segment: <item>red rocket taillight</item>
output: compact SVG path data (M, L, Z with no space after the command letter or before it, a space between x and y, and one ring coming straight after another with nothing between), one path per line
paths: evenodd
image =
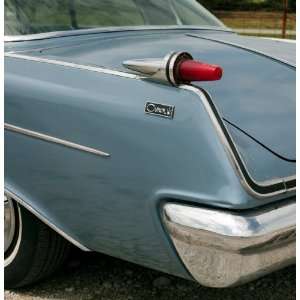
M222 77L223 71L221 67L217 65L215 65L204 63L199 61L191 60L184 60L184 61L178 63L178 73L179 81L185 82L200 81L213 81L220 80Z
M222 68L219 66L198 61L195 61L189 53L185 52L173 52L160 59L142 59L125 61L123 64L126 68L133 70L140 73L150 79L172 84L172 85L177 86L181 84L187 84L194 81L213 81L221 79L223 72Z

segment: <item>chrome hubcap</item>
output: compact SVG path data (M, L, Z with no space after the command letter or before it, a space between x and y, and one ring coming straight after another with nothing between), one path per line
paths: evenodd
M14 207L13 203L11 199L5 195L4 196L4 248L5 252L8 250L12 243L13 242L16 228L16 216Z

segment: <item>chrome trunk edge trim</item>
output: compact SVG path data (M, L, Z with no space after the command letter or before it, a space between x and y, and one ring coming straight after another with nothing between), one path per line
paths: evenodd
M292 176L284 178L280 178L272 180L261 182L256 181L250 176L244 163L221 117L209 94L203 89L190 85L182 85L180 88L194 92L199 97L205 108L215 128L219 138L222 143L226 153L242 184L246 191L257 198L264 198L273 197L282 194L295 191L296 189L296 176Z
M296 40L288 39L277 38L265 37L259 37L262 39L277 41L285 43L289 43L296 44Z
M229 28L226 27L222 28L218 27L192 26L180 26L173 25L169 26L132 26L124 27L126 26L118 27L94 28L90 29L72 30L42 33L25 35L9 36L4 36L4 42L18 42L36 40L40 40L52 38L67 37L77 36L82 35L95 34L104 33L140 31L159 30L204 30L215 31L228 32L232 33L233 31Z
M14 193L5 188L5 194L6 194L34 215L40 220L60 235L74 245L80 249L84 251L92 251L86 247L67 234L62 230L52 223L44 216L37 211L30 205L28 204L24 201L18 196Z
M41 63L45 63L63 66L78 69L86 70L99 73L112 75L124 77L132 79L139 79L140 77L136 75L124 72L108 69L96 66L85 65L63 61L51 59L48 59L41 57L32 56L19 54L11 52L8 52L4 54L5 57L9 57L19 59L27 60L36 62Z
M239 213L168 203L163 208L163 221L179 256L190 273L200 284L211 287L226 287L238 285L262 276L276 270L295 263L296 249L296 205L294 200L283 206L243 213Z
M105 157L110 157L110 154L107 153L99 150L71 142L44 134L34 131L20 127L6 123L4 123L4 128L7 130L21 134L49 142L61 145L78 150Z

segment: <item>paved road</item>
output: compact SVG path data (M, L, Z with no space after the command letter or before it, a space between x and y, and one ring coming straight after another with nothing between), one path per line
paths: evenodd
M5 291L5 300L47 300L52 299L56 300L60 299L83 300L94 299L117 300L148 300L152 299L159 300L191 300L195 299L208 300L249 300L263 299L266 300L285 300L296 299L295 292L295 267L292 266L249 284L239 287L228 289L211 289L203 287L193 282L188 281L145 268L126 262L106 256L92 253L74 252L62 270L49 279L38 284L33 287L29 287L15 292Z

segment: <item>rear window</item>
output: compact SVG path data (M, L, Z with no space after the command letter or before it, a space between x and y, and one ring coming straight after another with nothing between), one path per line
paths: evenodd
M110 27L160 25L194 25L205 26L222 27L224 25L195 0L168 0L164 1L160 0L5 0L5 35L20 35L59 31L85 29L103 27Z

